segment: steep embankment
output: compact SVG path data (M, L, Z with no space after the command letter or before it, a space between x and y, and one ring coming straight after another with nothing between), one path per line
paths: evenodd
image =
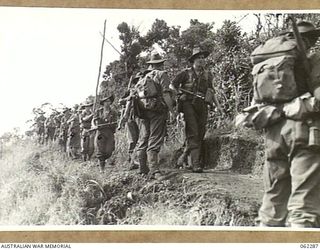
M262 185L260 176L262 159L260 141L254 138L248 140L232 135L226 135L214 136L207 138L205 147L206 169L203 174L195 174L186 170L176 169L174 162L179 151L172 153L173 142L167 142L161 155L161 169L171 177L161 182L149 181L135 171L129 171L126 161L124 134L120 133L116 152L109 164L105 173L101 174L93 161L85 163L68 160L55 145L45 146L39 146L29 140L19 141L5 146L0 163L1 170L3 174L0 185L0 194L2 198L0 202L0 225L12 225L23 224L27 225L72 224L111 224L176 225L216 225L247 226L254 225L254 220L262 195Z

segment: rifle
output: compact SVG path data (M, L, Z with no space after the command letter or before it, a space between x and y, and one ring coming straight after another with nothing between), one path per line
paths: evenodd
M201 99L204 100L205 100L205 97L198 94L195 94L194 92L186 90L182 88L179 88L179 90L183 92L191 95Z
M125 107L123 108L121 112L121 116L117 127L117 130L119 130L123 128L125 123L127 122L129 118L130 112L133 106L132 104L133 101L131 96L130 95L132 93L129 93L129 95L127 98ZM129 81L127 89L130 90L133 78L133 76L131 76Z
M303 65L306 73L307 73L307 78L306 80L310 91L311 90L313 89L313 86L310 86L311 82L310 79L311 74L310 65L308 60L307 55L302 39L301 35L299 32L294 18L293 15L289 15L288 19L289 18L292 22L292 25L294 36L296 40L298 49L300 51ZM320 88L317 88L313 90L313 93L312 93L316 100L320 101Z
M302 40L301 34L299 33L295 19L293 16L294 15L289 15L289 18L292 22L293 33L297 44L298 50L300 51L303 65L305 70L307 73L307 77L310 78L310 67L309 62L308 60L306 51Z

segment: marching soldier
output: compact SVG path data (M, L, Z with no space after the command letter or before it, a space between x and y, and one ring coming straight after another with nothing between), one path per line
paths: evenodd
M36 117L35 122L37 128L38 142L39 143L43 144L44 143L45 131L44 122L45 124L46 117L44 116L45 112L41 111L38 112L39 116Z
M51 114L50 116L46 118L44 125L45 131L45 139L47 145L50 140L52 142L54 138L55 131L55 127L54 114Z
M129 164L129 171L140 167L137 165L136 158L134 153L139 137L139 128L138 121L136 115L134 111L134 86L143 75L140 71L130 80L129 84L128 89L121 99L120 97L119 103L122 107L121 117L119 122L118 129L121 129L125 123L126 127L126 133L129 146L128 151L129 156L128 160Z
M209 51L202 51L198 48L194 48L192 56L189 58L189 62L192 63L192 67L184 70L175 77L170 86L171 89L181 92L178 105L179 112L182 112L185 122L185 129L186 145L182 157L187 157L190 153L192 171L200 174L203 170L203 165L200 159L203 141L205 135L208 112L207 104L215 104L218 109L222 112L222 110L215 96L212 84L212 76L210 71L205 68L205 58L209 55ZM185 159L179 160L183 162Z
M106 160L110 158L115 148L115 139L114 135L117 127L117 112L113 106L114 96L110 95L101 99L100 104L104 106L97 110L94 115L93 119L93 123L96 131L94 141L94 146L96 151L96 155L98 159L101 172L103 172L105 169Z
M310 48L314 46L320 34L320 29L316 29L311 22L302 21L295 26L296 30L271 39L254 50L251 56L254 66L252 71L254 78L254 100L251 107L245 109L246 115L244 120L245 124L253 126L257 129L264 129L266 141L266 160L264 168L264 177L265 191L258 219L260 226L267 226L282 227L288 225L292 227L320 227L320 133L319 105L320 99L320 53L310 53Z
M67 147L67 155L72 159L76 159L79 157L80 141L80 130L79 113L80 109L79 105L75 105L73 111L73 113L67 122L68 126L68 130Z
M162 174L159 169L158 160L158 154L163 144L166 131L166 122L168 115L168 110L173 111L173 102L171 98L171 91L169 87L170 82L166 71L163 70L165 60L156 52L152 52L150 61L148 61L150 72L136 84L136 88L138 97L139 117L139 125L140 131L137 150L137 154L139 162L140 173L145 174L149 174L150 177L156 179L162 179Z
M64 108L63 112L63 116L61 120L61 123L59 131L60 131L59 138L59 144L63 149L63 150L65 153L67 148L66 148L68 133L68 123L67 123L71 115L70 109L68 108Z
M80 113L80 119L81 139L81 152L83 160L85 161L90 159L93 153L94 149L93 134L93 130L92 132L90 131L92 119L93 119L93 115L92 108L93 104L92 102L88 102L84 104L81 106L85 109Z
M55 131L54 135L54 139L56 142L59 138L60 130L61 122L63 115L61 112L57 112L54 117Z

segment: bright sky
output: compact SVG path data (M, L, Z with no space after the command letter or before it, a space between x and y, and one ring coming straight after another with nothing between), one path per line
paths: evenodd
M110 41L120 50L119 34L117 30L118 24L124 21L131 25L139 26L140 33L145 34L156 18L165 20L169 26L180 25L184 31L189 25L190 19L197 19L202 22L215 22L215 28L219 28L225 19L239 21L248 12L234 11L207 11L155 10L80 9L0 7L0 115L1 119L0 126L0 135L19 126L23 131L27 128L25 122L32 117L31 112L33 107L39 107L42 103L49 102L55 106L59 103L63 103L68 106L82 102L89 95L94 93L97 80L100 55L100 49L102 40L103 22L107 18L107 25L106 38ZM105 42L103 64L103 70L108 62L118 59L119 55ZM239 24L249 31L254 25L252 14L242 20Z

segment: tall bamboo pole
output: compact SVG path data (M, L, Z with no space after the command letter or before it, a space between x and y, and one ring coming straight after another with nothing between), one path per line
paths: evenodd
M97 105L98 99L98 90L100 79L101 74L101 70L103 58L103 53L105 37L106 27L106 21L105 19L104 24L103 36L102 43L100 53L100 60L98 76L96 86L95 95L95 99L93 107L93 113L95 113Z

